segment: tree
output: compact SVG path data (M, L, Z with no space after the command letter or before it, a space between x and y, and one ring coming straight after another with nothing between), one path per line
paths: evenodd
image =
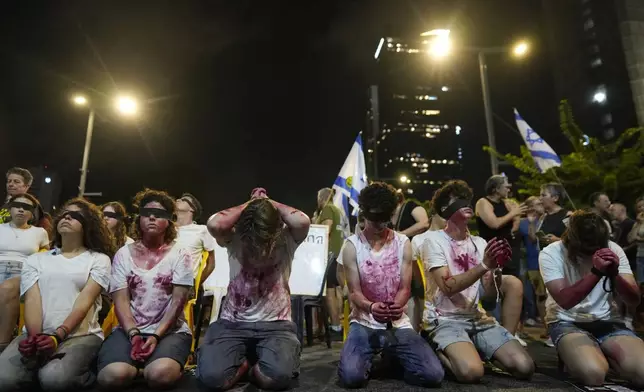
M594 138L587 138L575 122L570 106L567 101L562 100L559 107L561 130L570 142L573 150L570 154L560 156L562 163L560 167L551 169L543 174L538 170L527 147L522 145L520 155L502 154L486 146L484 150L508 162L521 172L518 183L519 187L518 193L524 195L538 195L540 186L548 182L561 182L577 208L588 206L588 197L594 192L601 191L607 193L611 200L619 201L631 208L636 198L644 194L644 128L632 128L625 131L613 142L605 144Z

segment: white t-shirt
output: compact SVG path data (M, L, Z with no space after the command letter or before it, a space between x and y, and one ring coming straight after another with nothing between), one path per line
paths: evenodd
M466 239L458 241L451 238L444 230L426 232L426 239L422 243L422 248L420 252L427 280L423 321L429 324L438 320L451 319L466 320L475 319L479 320L486 317L485 311L479 305L480 294L479 289L481 283L478 279L473 285L462 291L449 297L443 293L435 282L430 271L435 268L448 267L452 276L459 275L482 263L487 242L481 237L469 235Z
M291 310L289 280L293 258L298 245L288 230L284 230L284 240L281 246L274 248L272 259L266 262L266 267L258 268L241 260L241 244L238 236L234 235L232 240L226 246L230 268L230 279L225 300L222 307L221 318L230 321L253 322L268 321L291 320Z
M60 254L59 248L46 252L36 253L28 257L23 265L21 276L21 287L20 292L22 297L34 284L38 283L42 303L43 333L54 333L56 328L60 326L71 313L74 303L90 277L105 290L109 288L110 274L110 259L106 254L88 251L70 259ZM102 299L99 295L83 320L75 330L71 331L70 336L80 336L93 334L103 338L102 330L98 320L98 315L102 305Z
M404 249L405 245L409 240L407 236L397 232L393 232L394 238L378 251L373 250L363 234L353 235L347 239L356 248L356 258L360 279L362 293L369 300L375 302L393 302L399 290L402 270ZM371 314L354 306L350 315L350 323L356 323L372 329L386 329L386 324L376 321ZM401 318L392 322L392 326L396 328L412 328L408 315L404 312Z
M131 244L135 242L131 237L127 236L126 237L125 245L127 245Z
M115 255L112 266L112 274L110 284L110 293L125 289L129 289L130 299L130 308L137 327L143 333L155 333L165 313L170 309L172 302L172 293L174 285L193 286L192 262L187 251L175 242L162 260L149 270L142 269L135 264L132 257L131 249L135 244L124 246ZM183 310L181 311L174 327L169 332L191 333L185 321Z
M570 309L566 310L560 307L548 292L546 303L546 324L558 321L587 322L598 320L623 320L618 306L612 294L605 292L603 288L604 276L584 300ZM542 277L545 284L558 279L565 279L570 284L574 284L590 271L591 266L586 266L588 272L580 273L579 268L567 261L567 253L562 242L558 241L541 250L539 257L539 264ZM621 247L609 240L609 247L619 258L619 265L618 270L619 274L632 274L628 261Z
M215 240L209 233L205 225L198 225L193 223L188 225L178 227L177 234L177 242L188 251L193 261L193 272L195 279L198 274L203 252L204 250L209 252L214 251L215 245Z
M0 224L0 263L5 262L17 262L24 263L28 256L38 252L41 249L47 247L49 240L47 232L43 228L32 226L27 229L19 229L12 227L10 223Z
M426 240L430 238L429 234L432 231L427 231L417 235L413 237L411 241L412 253L412 260L423 260L422 254L424 249L423 245Z

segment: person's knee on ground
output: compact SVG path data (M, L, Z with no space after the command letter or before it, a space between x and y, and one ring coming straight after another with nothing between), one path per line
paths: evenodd
M166 389L171 387L182 377L182 366L174 360L169 358L160 358L145 366L143 373L145 380L150 388L159 389Z
M259 362L252 367L251 374L256 385L262 389L277 391L287 389L290 385L293 374L292 369L287 371L285 367L283 370L276 369L271 369L270 372L265 368L262 367Z
M366 368L366 364L356 355L348 355L341 358L338 368L338 376L342 385L348 388L358 388L364 386L368 380L368 372Z
M512 345L508 351L504 354L504 358L496 358L503 369L510 373L514 377L518 379L527 380L531 378L535 370L535 365L533 360L527 352L515 341L507 342Z
M414 385L426 387L439 386L444 378L445 372L440 362L430 363L432 362L424 362L419 364L420 366L416 369L404 369L404 378L405 382L411 385Z
M461 357L449 358L443 352L439 352L438 355L442 362L450 364L446 367L448 367L458 382L466 384L472 384L480 382L484 375L484 368L482 363L480 357L474 358Z
M100 387L104 389L116 389L126 387L134 380L138 373L137 368L127 363L122 362L120 363L111 363L100 370L97 377L97 381Z
M587 361L575 368L569 368L569 372L571 377L579 381L584 385L589 386L600 386L604 384L605 378L609 369L608 363L603 364L596 361Z
M77 384L79 376L67 371L64 371L57 367L43 367L38 373L38 380L42 391L49 392L61 392L79 389L83 386Z
M19 315L20 300L19 299L20 289L19 291L20 279L18 278L13 278L5 281L0 284L0 313L2 316L0 319L0 345L8 344L11 340Z

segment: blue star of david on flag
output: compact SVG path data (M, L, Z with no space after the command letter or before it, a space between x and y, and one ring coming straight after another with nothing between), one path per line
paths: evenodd
M536 166L542 173L551 168L561 166L561 161L558 155L554 151L527 123L520 115L516 109L514 109L516 124L527 147L531 154Z

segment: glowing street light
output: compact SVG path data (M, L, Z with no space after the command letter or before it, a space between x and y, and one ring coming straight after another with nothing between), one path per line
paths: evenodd
M435 29L422 33L421 36L426 37L430 37L429 43L428 52L431 56L438 58L443 58L448 56L451 50L451 41L449 37L450 30L446 29Z
M603 103L606 101L607 97L605 92L603 91L597 91L593 96L593 101L597 103Z
M529 50L529 46L527 42L523 41L519 42L514 46L512 51L515 57L521 57L525 56L528 52Z
M401 175L399 179L400 179L400 182L404 184L404 183L408 183L410 182L409 178L405 175Z
M127 96L122 96L117 98L116 103L116 107L119 112L124 115L130 116L136 114L138 110L138 106L136 101L132 98Z
M85 96L79 95L77 95L72 98L73 103L79 106L83 106L87 104L88 102L87 98Z

